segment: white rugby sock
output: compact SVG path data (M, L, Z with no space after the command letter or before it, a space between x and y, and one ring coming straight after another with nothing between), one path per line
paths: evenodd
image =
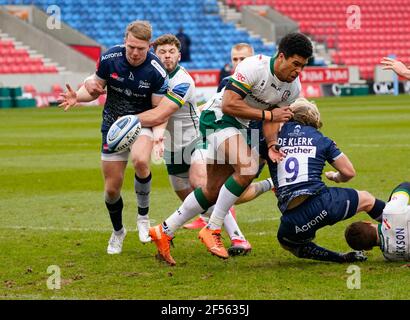
M241 239L244 240L245 238L240 229L235 219L230 211L229 212L225 217L224 222L224 227L229 236L231 240L237 239Z
M220 190L216 204L213 212L209 220L208 227L213 230L221 229L225 217L228 213L228 211L234 204L240 196L242 192L247 188L242 186L241 186L234 180L232 176L227 179L227 180Z
M188 221L197 215L205 210L201 205L197 198L197 191L192 191L186 198L180 207L169 217L165 221L165 223L169 232L168 234L172 236L175 231Z

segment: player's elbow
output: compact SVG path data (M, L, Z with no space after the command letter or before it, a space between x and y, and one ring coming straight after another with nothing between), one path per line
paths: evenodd
M349 181L355 177L356 176L356 172L354 168L352 167L347 169L342 172L341 173L341 174L343 178L343 182L345 182Z
M222 105L222 111L223 113L228 115L233 116L235 115L234 110L234 103L233 103L229 101L224 101Z

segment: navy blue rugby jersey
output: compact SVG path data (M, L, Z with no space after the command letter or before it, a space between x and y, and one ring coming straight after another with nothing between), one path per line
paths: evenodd
M126 58L124 45L119 45L111 48L101 56L97 68L96 75L107 82L107 99L104 107L103 114L102 131L107 130L118 117L130 114L135 114L143 112L152 108L151 99L152 95L162 95L166 94L168 87L168 74L157 56L151 52L148 52L146 60L140 65L136 67L130 65Z
M268 161L270 173L276 190L276 195L278 199L278 206L282 213L285 211L290 201L296 197L302 195L313 195L318 193L326 186L322 180L321 177L326 161L330 164L343 154L331 139L325 136L314 127L302 125L297 122L292 121L284 124L279 134L278 143L286 155L285 159L278 164Z

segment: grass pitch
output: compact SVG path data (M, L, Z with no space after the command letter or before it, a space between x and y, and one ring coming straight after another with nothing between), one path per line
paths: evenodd
M142 245L135 230L136 203L133 188L132 168L127 169L123 193L125 205L123 219L129 232L124 243L123 253L118 256L107 256L106 248L112 227L103 200L103 183L100 168L100 133L101 107L78 108L66 113L56 108L42 109L9 109L0 111L0 299L262 299L409 299L410 270L404 263L386 263L378 249L368 252L369 260L360 264L361 288L357 290L347 289L348 264L335 264L298 259L279 247L276 236L280 216L273 193L269 192L256 200L236 207L239 224L253 247L251 254L222 261L208 254L197 238L197 231L181 230L177 233L172 252L178 266L171 268L154 259L155 245ZM402 181L410 179L410 96L374 96L351 98L330 98L317 100L324 124L323 132L335 140L340 148L349 156L355 166L358 176L345 186L366 190L385 200L393 187ZM172 191L163 165L152 165L153 185L150 216L153 224L159 223L170 214L180 203ZM355 218L321 230L317 233L316 243L337 251L349 251L343 235L345 226L355 220L368 219L367 215L359 214ZM54 273L47 273L48 266L58 266L61 272L61 288L52 290L47 288L47 282ZM266 168L262 177L268 177ZM230 242L225 235L226 246Z

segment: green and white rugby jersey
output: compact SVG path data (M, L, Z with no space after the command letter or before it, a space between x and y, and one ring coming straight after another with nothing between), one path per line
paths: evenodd
M381 224L379 224L378 231L381 243L380 247L385 259L393 261L410 261L410 206L400 207L394 206L389 202L383 212L383 220Z
M294 102L299 96L301 89L301 84L299 78L290 83L280 81L274 73L274 64L275 58L263 55L256 55L245 59L236 68L234 75L231 76L230 81L235 87L246 94L244 100L250 107L262 110L276 107L287 106ZM221 109L222 105L222 97L224 90L215 95L208 101L203 110L214 111L216 120L220 120L224 116ZM250 120L235 117L238 122L244 127L248 127Z
M195 87L194 81L192 78L184 68L178 65L176 69L169 74L169 88L166 97L176 103L180 108L170 118L166 129L170 135L170 139L165 139L165 149L172 152L178 152L188 145L199 136L199 111L196 104Z

